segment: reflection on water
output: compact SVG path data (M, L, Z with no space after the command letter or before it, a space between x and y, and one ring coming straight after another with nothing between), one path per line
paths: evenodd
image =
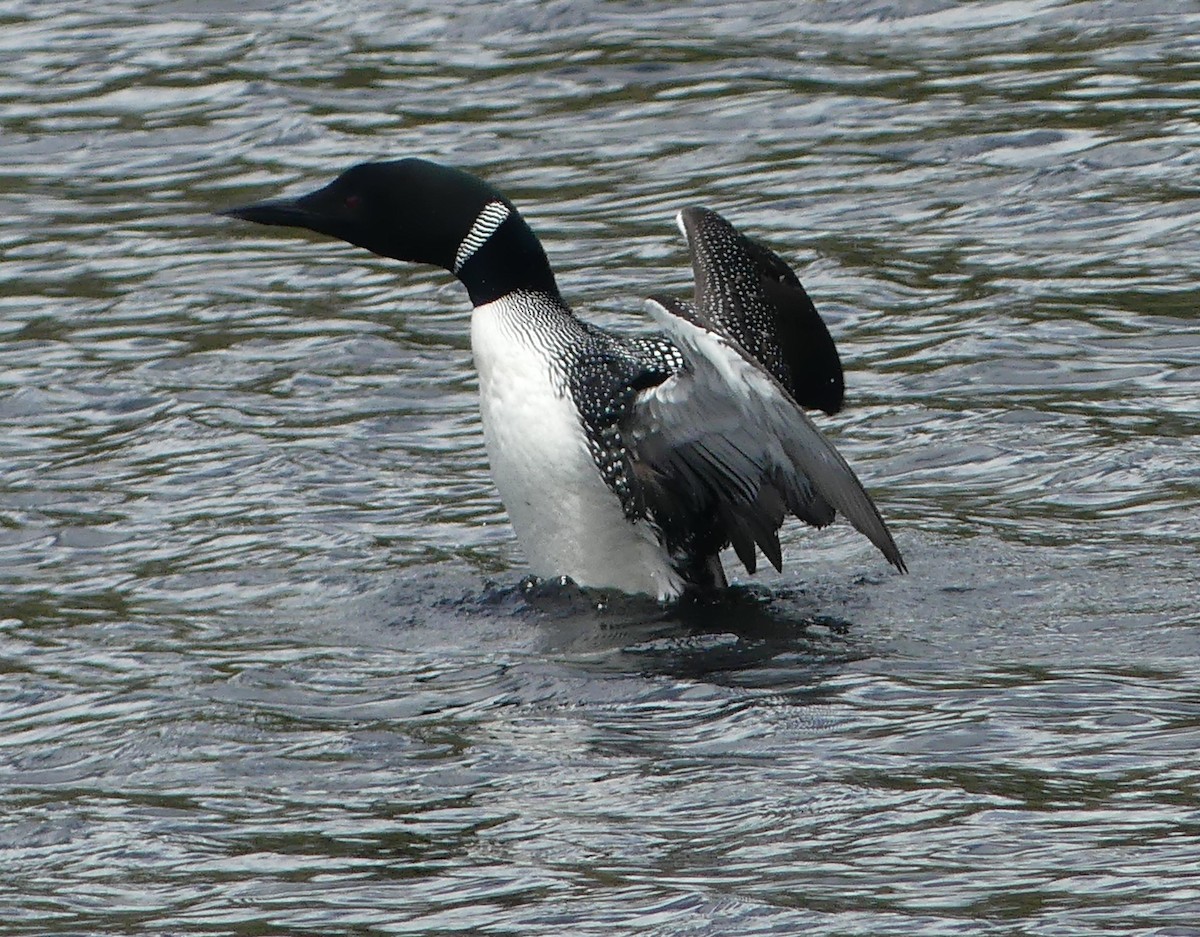
M15 0L0 10L0 721L0 897L14 932L668 934L1198 933L1197 695L1198 344L1196 336L1197 13L1147 4L1060 3L406 4L373 10L322 3L79 5ZM896 577L847 529L785 530L786 565L711 605L677 609L550 586L530 590L481 453L463 291L438 272L403 267L327 242L231 227L212 210L285 188L308 189L359 158L420 153L476 169L512 195L543 237L568 297L599 323L646 329L641 296L691 288L672 213L689 202L718 208L793 259L836 335L847 366L849 408L826 425L885 509L914 572Z

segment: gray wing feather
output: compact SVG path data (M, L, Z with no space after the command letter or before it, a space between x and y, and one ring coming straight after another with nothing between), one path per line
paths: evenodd
M669 480L691 494L673 495L714 511L743 563L753 573L755 543L778 569L782 565L777 531L787 511L816 526L825 526L838 510L900 570L905 570L903 559L876 507L848 464L782 387L731 338L705 327L702 311L678 300L652 299L647 308L686 355L687 367L656 387L643 391L635 402L630 437L651 504Z

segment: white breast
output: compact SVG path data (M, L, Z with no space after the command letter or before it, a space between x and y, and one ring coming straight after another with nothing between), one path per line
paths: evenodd
M509 297L475 308L471 326L472 348L479 375L482 423L492 475L533 573L542 577L569 576L580 585L674 598L683 586L666 553L647 523L626 520L618 498L605 484L587 448L586 436L558 369L552 367L549 342L539 342L538 321L530 322L530 304L550 301L542 297Z

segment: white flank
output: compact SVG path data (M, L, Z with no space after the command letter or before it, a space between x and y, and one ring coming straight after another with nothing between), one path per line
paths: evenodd
M472 347L479 378L482 421L491 472L532 572L540 577L570 576L578 585L648 594L664 600L678 596L683 584L649 525L627 521L616 495L604 482L588 449L579 417L550 363L554 350L541 345L522 304L550 301L544 298L517 295L477 307L472 316Z

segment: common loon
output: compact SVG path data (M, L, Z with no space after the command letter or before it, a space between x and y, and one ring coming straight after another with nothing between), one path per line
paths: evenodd
M473 305L471 345L478 372L483 431L492 475L533 573L543 578L568 576L579 585L673 599L687 591L723 588L727 581L718 553L730 544L750 574L756 570L756 545L778 571L783 567L778 531L788 513L816 527L828 525L839 511L902 572L904 560L875 505L850 467L801 408L839 411L843 395L842 369L835 344L793 270L769 248L744 236L720 215L701 207L684 208L676 217L691 254L696 289L692 301L654 296L645 306L664 334L624 337L579 320L563 299L542 245L512 203L489 184L465 171L414 158L356 164L323 188L301 197L268 199L221 213L256 223L304 228L349 242L381 256L442 267L462 281Z

